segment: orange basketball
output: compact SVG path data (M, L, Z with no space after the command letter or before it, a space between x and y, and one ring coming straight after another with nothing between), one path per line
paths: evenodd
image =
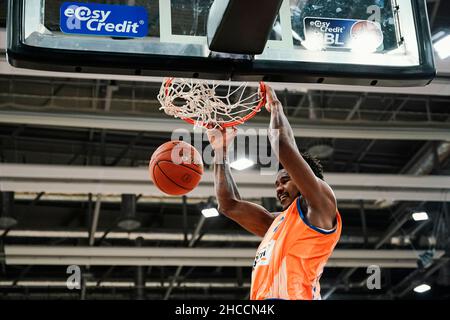
M153 154L150 160L149 167L149 171L151 179L158 189L167 194L172 195L183 195L194 189L200 182L203 172L203 163L200 153L191 145L182 141L170 141L160 146Z

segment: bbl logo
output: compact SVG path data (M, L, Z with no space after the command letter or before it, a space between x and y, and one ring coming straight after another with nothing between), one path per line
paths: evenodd
M383 45L383 33L378 23L366 20L327 18L306 17L304 20L305 39L304 46L310 50L321 50L327 48L351 49L353 51L359 51L374 52Z
M148 16L145 8L137 6L109 5L88 3L66 2L60 7L60 27L62 32L70 34L95 35L121 37L130 37L134 38L146 36L148 32Z

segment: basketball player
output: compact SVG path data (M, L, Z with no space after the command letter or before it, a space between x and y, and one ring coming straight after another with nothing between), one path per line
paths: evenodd
M297 148L293 133L282 106L273 89L266 85L267 99L266 108L271 114L269 137L273 148L275 143L279 143L278 159L284 168L278 172L275 183L275 193L283 208L282 213L271 213L261 206L241 199L236 185L232 177L227 160L227 148L237 134L235 127L231 132L216 129L208 130L208 137L215 154L214 162L215 190L220 212L254 234L263 237L257 252L253 267L250 299L320 299L320 288L319 281L324 267L339 239L342 227L340 215L337 210L336 199L332 190L327 183L323 181L322 169L317 160L306 154L301 154Z

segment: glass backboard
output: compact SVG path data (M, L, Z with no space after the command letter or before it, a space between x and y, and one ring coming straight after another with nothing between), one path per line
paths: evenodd
M47 70L187 77L222 80L304 82L388 86L416 86L425 85L433 79L435 72L425 0L285 0L282 4L263 53L255 56L227 54L209 51L207 40L207 19L213 0L143 0L87 1L70 2L59 0L10 0L8 30L8 61L14 66ZM252 12L244 13L250 17L258 14L258 7Z

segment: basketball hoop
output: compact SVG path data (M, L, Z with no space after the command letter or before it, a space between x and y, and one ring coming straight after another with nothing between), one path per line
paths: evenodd
M230 82L224 84L200 80L176 78L168 78L163 81L160 91L158 95L158 99L161 104L160 110L164 110L165 113L176 118L179 118L197 127L219 127L223 128L230 127L242 124L256 115L266 103L265 87L262 81L257 90L251 87L245 82L237 86Z

